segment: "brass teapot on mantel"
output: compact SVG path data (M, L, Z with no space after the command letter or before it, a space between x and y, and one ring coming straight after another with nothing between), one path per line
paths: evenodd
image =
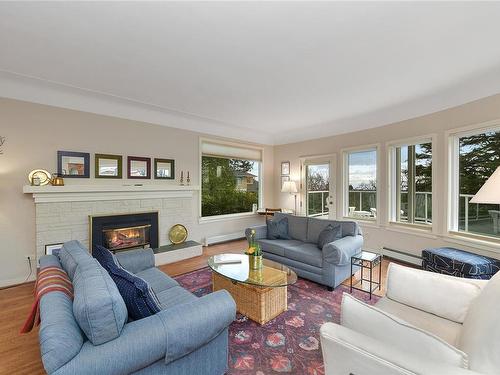
M51 185L54 186L64 186L64 180L63 176L64 174L64 170L63 173L59 174L60 173L53 173L52 178L50 181Z

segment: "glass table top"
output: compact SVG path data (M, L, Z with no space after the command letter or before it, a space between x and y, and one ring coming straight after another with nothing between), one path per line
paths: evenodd
M381 254L376 253L369 251L363 250L361 254L353 257L355 260L366 261L372 262L380 259L377 258L381 258Z
M208 263L209 267L215 272L235 282L239 282L264 287L281 287L293 284L297 281L297 276L295 272L284 265L267 259L263 259L263 265L261 269L255 270L250 268L249 256L244 254L219 254L209 258Z

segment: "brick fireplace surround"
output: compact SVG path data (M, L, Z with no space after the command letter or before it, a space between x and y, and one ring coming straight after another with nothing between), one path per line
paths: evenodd
M195 225L198 187L194 186L156 185L132 186L108 186L88 185L82 186L68 185L60 187L45 186L41 187L25 186L23 190L25 194L33 194L36 213L36 236L37 258L44 254L46 244L61 243L70 240L78 240L88 247L89 243L89 216L102 215L111 215L151 211L158 211L158 218L159 242L160 246L168 243L168 231L175 223L181 223L187 227L190 233L190 237L197 238Z

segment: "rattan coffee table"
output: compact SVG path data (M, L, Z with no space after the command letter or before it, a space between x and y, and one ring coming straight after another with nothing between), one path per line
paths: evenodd
M287 310L287 286L293 284L298 280L295 272L282 264L270 260L264 259L262 268L258 270L251 269L248 255L240 254L221 254L209 257L208 264L212 271L213 291L224 289L230 293L235 301L239 312L261 325L268 322ZM239 262L226 264L230 261Z

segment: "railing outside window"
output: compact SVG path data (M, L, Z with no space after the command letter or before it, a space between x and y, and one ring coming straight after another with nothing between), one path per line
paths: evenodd
M374 190L349 190L349 202L348 215L349 217L372 218L376 217L377 213L376 206L377 192Z
M329 191L325 190L320 191L307 191L307 216L311 217L315 217L328 216L329 212L327 204L327 200L329 195Z
M432 192L415 192L415 213L414 222L421 224L432 224ZM407 204L403 204L403 202L408 202L408 192L401 191L401 212L400 217L401 221L408 221L408 217Z
M482 233L486 231L497 235L500 231L500 211L492 210L479 204L474 204L469 202L474 195L468 194L460 194L460 230L467 232L469 231ZM361 191L353 190L349 190L350 202L357 205L352 210L349 216L360 217L364 217L360 213L365 213L365 216L376 217L376 209L370 206L370 202L376 201L376 191L368 190ZM307 194L307 215L310 217L317 217L328 216L329 212L327 202L329 191L309 191ZM416 210L415 223L424 224L432 224L432 192L416 192ZM408 221L406 206L402 205L401 221ZM407 195L407 192L401 192L401 194Z
M459 209L459 231L499 236L500 232L500 209L499 205L476 204L468 202L475 195L467 194L460 194Z

